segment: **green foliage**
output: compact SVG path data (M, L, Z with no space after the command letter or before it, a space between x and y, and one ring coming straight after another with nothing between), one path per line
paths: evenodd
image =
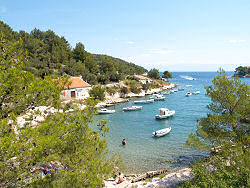
M238 78L230 79L226 77L225 72L221 70L220 75L215 77L213 80L213 85L206 87L207 94L213 102L207 106L210 111L205 118L201 118L197 125L197 129L195 133L190 134L188 139L187 144L193 147L203 149L213 149L218 151L218 153L210 157L206 163L202 163L194 167L196 178L192 182L188 182L185 186L193 185L196 187L216 187L220 185L223 187L236 187L249 186L249 150L248 146L249 142L249 113L250 115L249 87L246 83L242 83ZM208 164L212 164L213 168L215 169L213 173L208 173L205 168Z
M120 87L120 92L123 94L128 94L129 91L127 87L122 87L121 89Z
M105 98L105 89L104 89L99 86L97 86L93 87L89 92L90 96L91 97L95 100L103 101Z
M125 79L130 80L135 80L139 82L139 78L137 78L134 76L127 76L127 78Z
M244 146L240 145L231 146L228 144L225 148L221 150L220 154L210 156L208 159L204 159L193 166L192 169L196 177L192 180L186 182L179 187L188 187L186 188L195 187L250 187L250 183L249 154L250 156L249 150L243 150Z
M236 76L242 77L248 74L250 74L250 68L241 66L240 66L236 68L235 71L235 76Z
M27 60L20 49L22 41L11 43L0 36L0 98L0 163L0 187L20 187L24 186L37 187L102 187L103 179L110 176L113 168L117 163L117 158L108 154L106 141L104 139L108 131L105 121L100 122L98 126L98 131L94 131L88 127L93 115L95 102L89 98L86 102L86 109L79 111L75 110L72 114L57 112L49 115L36 127L31 127L29 123L26 128L20 129L16 122L16 118L19 114L27 112L33 106L38 106L40 105L53 106L59 110L60 102L59 96L62 89L58 84L63 82L59 79L57 82L49 77L37 78L30 72L23 71L24 61ZM41 167L42 164L48 164L56 161L60 166L58 173L49 175L41 178L37 172L32 173L31 170L35 167ZM34 32L37 34L42 33Z
M25 58L22 54L23 54L21 49L22 41L18 41L13 43L10 43L3 38L3 36L0 36L0 74L0 118L6 118L12 113L17 114L17 115L23 112L28 108L34 106L43 105L48 103L58 105L58 102L60 91L58 82L53 80L49 77L46 77L44 80L38 79L32 74L29 72L25 72L21 70L24 65L23 61Z
M151 69L148 73L148 77L156 79L160 79L159 70L158 70L154 68L155 69Z
M13 31L10 27L10 26L6 24L2 21L0 21L0 30L4 35L5 33L5 38L10 41L14 41L14 40L18 39L18 33Z
M96 62L98 62L101 67L101 69L104 73L107 68L108 68L114 71L114 72L116 71L120 74L131 75L138 74L142 74L145 72L147 72L147 70L140 66L136 65L132 63L129 63L125 61L118 58L110 57L112 56L103 55L93 54L93 58L94 58Z
M28 53L27 60L23 69L32 73L42 78L46 76L50 75L54 78L56 78L66 74L72 76L82 76L84 80L85 80L91 84L95 84L99 83L104 84L111 82L117 82L124 79L125 75L130 74L140 74L147 71L147 70L132 63L129 63L120 59L109 56L88 53L82 43L78 42L73 50L72 50L68 42L64 37L60 37L50 30L46 31L41 31L37 29L32 30L30 34L23 31L18 32L13 32L11 28L6 24L0 21L0 30L6 35L8 39L14 41L19 38L23 39L22 48Z
M150 85L152 84L147 83L146 84L142 84L142 89L146 91L150 89Z
M108 94L113 95L117 92L119 91L119 87L113 86L115 87L106 87L105 89Z
M77 61L79 61L84 62L85 60L85 48L83 44L79 42L79 44L78 42L73 50L73 58Z
M129 86L134 85L140 85L140 82L137 80L125 80L125 83L124 81L125 85Z
M160 88L162 86L156 83L150 83L149 86L150 89Z
M173 77L171 73L170 72L166 70L166 71L163 72L163 76L161 77L168 79Z
M130 90L132 93L139 94L141 91L141 83L139 81L135 80L126 80L125 83L130 89Z
M223 71L221 75L214 78L213 81L213 85L206 87L207 94L213 102L206 107L214 114L210 113L205 118L201 118L197 126L197 130L196 135L201 138L206 140L206 146L214 146L221 145L225 141L231 139L235 141L245 142L244 136L245 137L248 129L245 123L240 122L245 119L249 119L250 109L249 92L249 86L245 83L241 83L240 79L228 79Z
M139 94L141 92L141 88L140 88L136 85L132 85L130 86L130 90L132 93Z

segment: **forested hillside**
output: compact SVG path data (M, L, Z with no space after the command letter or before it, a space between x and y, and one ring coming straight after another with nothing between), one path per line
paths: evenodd
M114 82L124 79L125 75L130 74L141 74L147 71L147 70L140 66L125 61L120 59L105 55L92 54L86 51L84 46L80 41L73 49L66 39L55 34L52 30L42 31L38 29L34 29L29 33L21 30L18 32L13 31L8 25L1 21L0 22L0 32L3 32L7 39L13 42L21 38L23 42L22 47L27 53L27 60L25 70L33 73L37 76L42 78L46 75L50 75L55 78L59 76L67 75L74 76L82 76L84 80L85 80L91 84Z

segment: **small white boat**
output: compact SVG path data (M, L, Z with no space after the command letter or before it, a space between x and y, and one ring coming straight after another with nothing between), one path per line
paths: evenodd
M147 99L149 100L144 100L134 101L134 104L144 104L153 103L154 101L154 99Z
M191 94L200 94L200 91L196 91Z
M169 93L172 94L175 92L172 90L170 90Z
M153 94L153 96L149 98L152 99L153 99L157 101L161 100L165 100L166 97L162 96L164 95L157 94Z
M101 108L103 109L97 110L98 115L99 114L110 114L115 113L115 110L110 110L105 108Z
M192 93L191 92L187 92L186 95L187 97L192 95Z
M171 127L167 128L164 129L158 130L152 133L152 135L156 137L160 137L165 135L169 133L171 131Z
M156 119L165 119L169 117L174 115L175 113L175 111L173 110L170 111L169 109L165 108L160 108L160 114L156 115L155 116Z
M126 107L121 110L125 111L132 111L141 110L143 106L129 106L131 107Z
M178 92L178 90L176 89L174 89L173 92Z
M192 87L192 85L185 85L185 87Z

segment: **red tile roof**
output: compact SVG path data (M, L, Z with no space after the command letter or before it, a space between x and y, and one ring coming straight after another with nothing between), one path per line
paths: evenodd
M84 81L79 77L70 77L72 78L68 78L70 79L68 80L70 84L69 86L64 86L65 89L81 88L84 87L90 87L91 85Z

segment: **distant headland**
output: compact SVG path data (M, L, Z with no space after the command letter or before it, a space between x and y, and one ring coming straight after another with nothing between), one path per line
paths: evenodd
M239 76L237 77L245 78L249 78L250 76L250 66L240 66L236 68L235 71L234 77Z

